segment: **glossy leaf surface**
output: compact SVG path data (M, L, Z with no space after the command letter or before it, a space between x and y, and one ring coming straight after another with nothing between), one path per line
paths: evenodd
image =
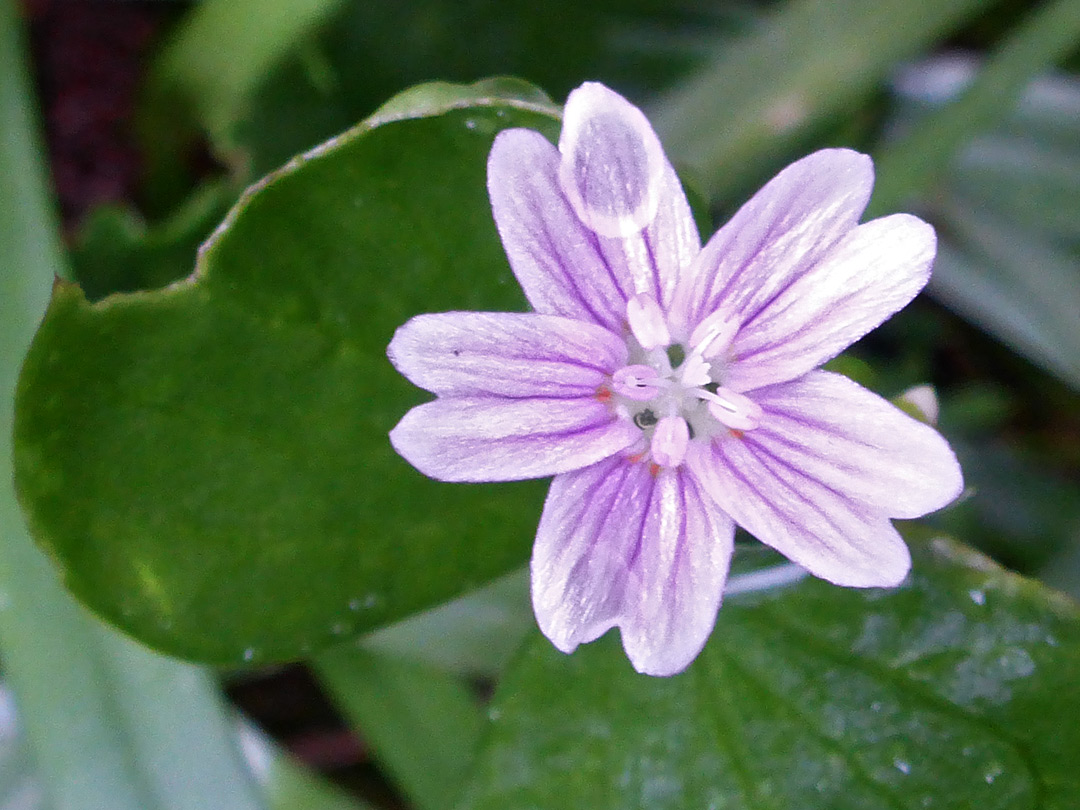
M159 291L112 296L91 305L76 286L60 282L22 372L17 407L17 484L34 533L59 564L69 587L95 611L153 646L189 658L231 664L297 657L323 644L369 630L446 599L522 564L528 556L544 485L465 487L432 483L392 452L386 434L405 411L425 397L392 369L384 353L395 328L417 312L457 309L521 309L524 303L496 236L485 189L485 160L496 131L512 125L556 131L557 116L546 103L501 96L506 84L472 86L430 85L351 131L291 163L246 194L202 252L194 277Z
M914 809L927 807L1062 810L1074 807L1080 784L1074 761L1080 746L1080 726L1062 720L1080 712L1080 609L1066 598L999 569L983 557L941 538L915 547L915 574L898 590L842 590L811 578L787 589L730 598L702 655L685 673L666 679L636 675L612 635L565 657L537 636L509 672L494 698L489 739L466 808L686 808Z

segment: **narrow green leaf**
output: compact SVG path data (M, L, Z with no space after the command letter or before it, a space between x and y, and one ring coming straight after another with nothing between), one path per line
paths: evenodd
M17 404L16 478L35 536L56 559L70 588L94 610L153 646L193 659L232 664L298 657L446 600L525 563L534 531L544 484L460 487L427 480L394 453L386 436L398 419L424 396L393 370L384 353L395 329L415 313L451 309L504 310L524 307L492 222L485 181L486 158L496 132L511 125L557 131L558 115L547 105L496 96L483 84L474 93L411 114L379 116L296 160L249 191L202 251L195 276L159 291L118 295L90 304L75 285L58 285L23 370Z
M652 104L651 117L672 157L697 171L714 200L730 201L765 164L780 157L801 135L873 91L900 60L919 53L984 5L980 0L884 0L870 4L861 0L792 0L778 9L773 19L758 31L731 45L726 43L712 64Z
M940 246L929 291L952 309L1056 375L1075 389L1080 389L1080 290L1076 259L1067 251L1041 240L998 218L963 205L953 204L946 194L939 202L939 220L949 237Z
M372 633L360 641L366 649L401 659L411 660L456 673L494 678L501 672L535 624L529 596L528 570L522 569L467 595Z
M0 395L0 638L6 678L16 695L22 727L48 802L56 810L255 810L261 806L247 779L231 737L231 727L208 676L192 668L162 659L100 628L64 593L44 556L31 544L15 502L10 476L12 403L18 365L46 301L49 286L62 265L43 180L44 172L34 133L28 87L12 1L0 0L0 187L5 190L5 205L0 208Z
M191 102L210 131L224 131L239 112L248 95L274 65L284 57L343 4L343 0L204 0L193 8L162 53L155 68L155 82L164 86L156 91L164 96L173 85Z
M873 217L902 208L911 197L942 175L961 147L974 136L1007 117L1030 81L1073 52L1080 41L1080 4L1073 0L1051 0L1033 11L1023 23L1012 31L980 70L975 80L959 99L921 122L905 138L890 144L875 157L877 176L873 199L866 216Z
M467 771L475 756L483 721L476 699L459 678L416 664L374 654L355 646L344 646L323 652L312 661L322 684L361 737L370 744L377 759L419 810L443 810L450 807L462 789Z
M237 729L247 761L251 766L255 777L265 792L270 810L372 810L367 803L346 794L340 789L293 759L260 730L249 722L242 720L237 723Z
M664 680L634 674L613 634L566 657L537 636L500 685L492 707L488 740L463 808L664 808L918 810L926 807L1070 810L1080 792L1076 755L1080 748L1080 727L1073 720L1080 708L1080 608L1066 598L1006 572L979 555L943 538L914 545L915 571L904 587L893 590L844 590L811 578L787 589L730 598L703 653L685 673Z

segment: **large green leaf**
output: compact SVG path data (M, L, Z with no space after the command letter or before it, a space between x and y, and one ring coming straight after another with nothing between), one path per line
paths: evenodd
M507 84L473 86L432 85L268 177L244 197L202 252L195 276L159 291L119 295L89 304L77 286L59 283L21 374L16 417L16 482L35 535L57 561L71 590L98 613L155 647L191 658L230 664L289 658L415 612L524 563L535 527L543 484L462 487L428 481L393 453L386 434L405 410L425 397L391 369L384 352L395 328L416 312L455 309L515 309L524 304L496 236L484 185L485 162L495 132L510 125L555 131L558 117L548 104L498 95Z
M465 808L635 808L816 809L949 808L1068 810L1080 794L1080 726L1072 720L1080 710L1080 610L1068 599L1008 573L976 554L941 538L916 546L914 575L897 590L843 590L811 578L791 588L728 599L707 648L686 673L664 680L634 674L612 634L567 658L538 636L512 668L494 698L490 735Z

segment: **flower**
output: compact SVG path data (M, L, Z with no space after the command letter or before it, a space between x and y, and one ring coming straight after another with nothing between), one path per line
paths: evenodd
M387 353L401 374L438 397L409 411L389 435L394 448L423 474L444 481L499 481L554 476L538 527L531 565L532 599L539 627L565 653L618 625L627 655L637 671L657 676L678 673L697 656L714 626L731 558L736 523L818 577L846 587L896 586L910 570L910 554L889 518L915 518L952 502L963 486L958 462L941 435L845 377L816 368L905 306L927 282L935 250L934 229L914 216L899 214L857 224L872 191L873 171L869 157L846 149L825 149L796 162L777 175L702 247L681 185L643 113L605 86L589 82L570 93L558 149L534 130L512 129L498 134L488 160L488 184L493 214L510 263L534 313L451 312L416 316L397 331Z

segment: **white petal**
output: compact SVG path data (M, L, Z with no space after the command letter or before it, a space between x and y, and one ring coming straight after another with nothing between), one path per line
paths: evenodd
M936 247L934 228L914 216L899 214L868 222L849 232L815 267L793 281L741 326L729 350L733 360L724 381L726 386L743 391L795 378L829 360L909 303L928 281Z
M679 291L672 316L688 330L721 308L732 320L740 322L753 315L777 293L811 268L848 231L855 226L868 201L873 183L873 166L868 156L846 149L822 149L788 166L751 198L707 243Z
M512 267L532 306L540 312L591 320L617 332L625 327L627 299L636 294L649 295L667 311L679 279L700 249L700 239L678 177L660 150L656 137L641 112L603 85L587 84L572 93L567 101L560 153L539 134L528 130L507 130L497 136L488 162L488 185L495 219ZM636 196L650 201L641 211L626 213L634 227L597 227L596 214L583 209L585 198L614 212L629 189L638 189ZM632 158L649 154L644 161Z
M631 662L640 673L661 676L672 675L685 669L702 650L714 626L733 550L734 524L701 489L685 468L660 471L649 511L649 516L627 588L621 625L623 645Z
M524 313L451 312L416 316L397 330L387 352L394 366L414 384L443 396L469 396L489 394L506 397L586 397L594 395L611 374L626 363L627 351L623 340L597 325L561 317Z
M560 189L557 176L560 158L557 149L538 132L522 129L503 130L496 138L488 159L488 187L494 218L511 266L530 303L537 312L563 316L596 323L616 331L621 331L627 298L633 291L629 281L616 278L610 271L593 234L581 223Z
M640 439L640 432L631 422L615 418L607 406L594 398L556 399L507 399L492 397L459 397L438 399L411 409L389 434L395 450L425 475L443 481L507 481L543 477L585 467L622 450Z
M624 591L628 580L629 562L642 532L655 481L644 464L633 464L621 458L612 458L578 471L555 477L542 512L531 562L531 587L533 607L541 630L561 652L571 653L579 644L593 641L617 623L622 612Z
M613 626L621 626L627 656L638 671L653 675L671 675L685 668L701 650L715 622L733 546L733 524L701 491L685 470L663 470L654 476L647 465L615 458L555 479L540 523L532 563L533 604L541 630L565 653L598 637Z
M753 395L764 413L760 428L745 435L744 440L758 445L771 455L835 491L891 517L913 519L941 508L956 499L963 487L962 473L956 458L946 441L936 430L903 413L891 403L842 376L820 370L790 382L755 391Z
M770 454L753 438L762 428L739 437L734 435L714 440L711 445L693 443L687 455L687 465L720 508L754 536L819 577L839 585L855 587L894 586L902 581L910 568L910 555L904 542L884 514L838 492Z

